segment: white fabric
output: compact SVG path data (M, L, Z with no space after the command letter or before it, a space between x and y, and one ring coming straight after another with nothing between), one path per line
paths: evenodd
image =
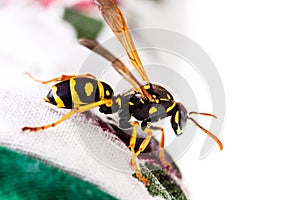
M133 172L130 166L130 154L125 145L112 137L109 137L109 133L106 138L102 130L91 121L86 119L82 114L77 114L56 127L43 131L33 133L27 132L22 132L21 128L26 125L34 126L47 124L56 120L63 116L66 111L56 109L42 101L42 95L40 100L36 99L37 94L41 94L38 90L45 87L28 88L33 96L28 96L17 94L13 91L0 90L0 98L1 102L0 107L2 113L0 117L0 145L12 148L41 159L55 166L63 169L71 173L97 185L105 191L120 199L151 199L160 199L150 197L143 184L133 178L130 172ZM96 145L100 148L98 152L103 155L107 155L107 159L115 166L125 171L121 172L116 170L99 161L91 151L91 145ZM42 92L47 93L47 89ZM90 138L88 140L82 138Z

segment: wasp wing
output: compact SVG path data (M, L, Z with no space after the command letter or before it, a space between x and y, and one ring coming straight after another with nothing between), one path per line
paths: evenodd
M79 41L81 45L82 45L95 52L103 57L112 63L112 65L118 73L126 79L133 87L135 91L139 92L142 96L144 98L148 98L146 99L152 100L152 99L151 95L147 92L143 86L133 75L123 63L111 53L97 42L98 41L87 39L80 39Z
M98 7L102 14L104 19L111 29L115 34L118 38L122 45L125 49L130 60L132 64L138 72L142 78L142 79L148 83L150 82L148 76L147 76L143 66L137 52L133 41L129 31L128 28L126 21L122 13L119 9L118 7L113 0L94 0L95 3Z

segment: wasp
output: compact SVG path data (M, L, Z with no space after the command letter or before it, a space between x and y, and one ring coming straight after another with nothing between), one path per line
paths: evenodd
M182 103L175 101L171 93L161 86L156 84L151 83L145 71L134 44L124 17L122 13L113 0L94 0L104 19L108 25L115 34L126 51L130 61L144 82L144 84L140 83L123 63L95 40L85 39L79 39L80 44L97 53L109 61L118 73L126 79L131 84L132 88L128 91L122 94L115 95L113 90L107 83L97 80L92 74L78 75L65 75L46 81L42 81L31 78L44 84L53 82L57 82L51 89L43 100L58 107L72 110L60 119L52 123L43 126L33 127L23 127L22 131L37 131L46 129L57 125L64 121L75 113L81 113L98 107L100 112L106 114L118 113L119 117L119 127L123 129L133 128L129 144L129 148L132 154L131 164L135 171L137 178L146 185L148 181L141 173L136 162L137 156L144 151L152 137L152 132L157 130L161 132L160 147L160 159L163 165L167 167L172 167L164 158L164 147L165 133L163 128L152 125L154 123L165 118L170 117L170 122L175 134L178 136L183 133L187 120L191 120L195 125L216 141L222 151L223 146L220 140L213 134L204 128L191 117L192 114L200 114L217 118L213 114L194 112L188 112ZM147 135L137 150L135 150L137 134L137 130L139 125Z

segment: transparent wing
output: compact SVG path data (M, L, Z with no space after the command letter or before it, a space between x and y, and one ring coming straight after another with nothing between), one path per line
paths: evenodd
M144 98L148 98L146 99L152 100L152 98L150 94L145 90L143 86L133 75L124 64L111 53L97 42L98 41L87 39L80 39L79 41L81 45L82 45L95 52L103 57L112 63L112 65L120 75L124 77L133 87L135 91L139 92L142 96Z
M143 80L149 83L150 81L145 71L137 52L134 43L128 30L128 27L124 17L119 9L113 0L94 0L95 4L97 5L103 16L106 22L118 38L122 45L125 49L132 64L138 72Z

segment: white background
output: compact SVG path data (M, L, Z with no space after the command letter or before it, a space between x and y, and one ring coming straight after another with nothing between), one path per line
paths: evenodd
M179 162L184 175L184 181L190 191L191 199L206 199L210 200L223 199L300 199L298 190L300 175L299 152L299 130L298 126L299 114L299 89L298 70L300 63L299 55L300 51L300 6L298 1L275 1L259 0L245 1L231 0L227 1L213 0L208 1L186 0L186 7L182 6L182 11L186 16L184 33L198 43L209 55L217 67L224 84L226 96L226 119L221 138L225 149L221 152L216 148L210 156L203 160L198 160L202 138L197 138L191 148ZM10 71L5 66L27 63L36 70L36 74L46 77L51 76L49 66L73 66L62 68L64 72L80 66L81 56L86 56L85 52L79 51L67 52L62 49L53 48L58 44L48 42L59 38L63 40L59 44L75 49L79 48L73 42L71 29L54 29L60 26L59 18L55 21L49 21L42 31L35 28L40 26L52 11L37 12L40 18L30 17L33 11L25 11L29 17L25 18L19 13L7 12L2 15L0 36L1 68L3 72ZM39 51L39 45L48 45L46 49L47 56ZM36 36L31 40L23 40L39 30L40 37ZM23 23L36 19L30 29ZM177 12L169 12L167 20L172 21L172 16ZM1 83L12 79L3 75ZM44 66L45 72L39 71L39 64ZM11 43L12 38L21 43ZM29 69L24 67L20 73ZM80 56L71 57L75 54Z
M224 146L224 152L219 152L217 147L212 154L204 160L195 159L199 154L200 147L195 142L190 150L181 161L182 169L189 174L187 180L192 199L296 199L300 199L299 188L300 169L299 158L299 110L299 98L300 36L300 6L299 1L274 1L266 0L240 1L236 0L222 1L214 0L208 1L188 0L187 7L189 30L189 36L205 49L216 65L224 83L226 98L226 119L222 139Z

